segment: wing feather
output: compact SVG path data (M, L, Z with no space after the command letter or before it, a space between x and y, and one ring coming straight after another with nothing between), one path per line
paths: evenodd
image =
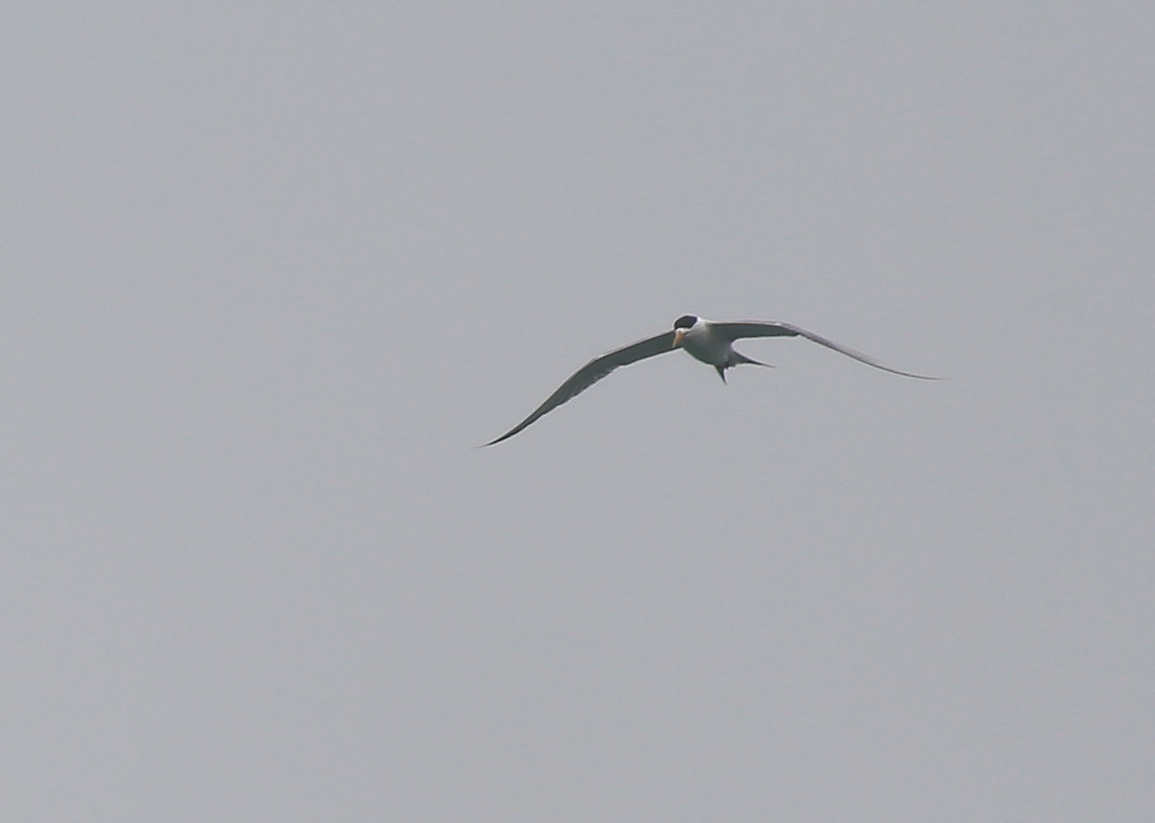
M769 321L714 322L713 327L730 341L743 338L786 336L800 336L863 363L888 372L919 379L935 380L940 378L903 371L890 367L859 351L837 343L815 333L789 323Z
M568 401L608 375L617 368L673 350L674 331L672 330L614 350L591 360L570 377L535 410L519 424L501 436L484 445L491 446L515 435L549 412Z

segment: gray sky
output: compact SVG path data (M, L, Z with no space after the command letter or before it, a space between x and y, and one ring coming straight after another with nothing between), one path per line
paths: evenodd
M0 36L3 123L0 357L0 819L15 821L1141 821L1155 808L1155 474L1155 62L1155 13L1149 3L407 3L26 3L8 7ZM589 356L663 329L685 313L792 321L901 367L950 377L932 384L881 373L800 340L748 341L742 350L779 368L735 370L724 388L711 369L677 352L621 371L497 448L474 448L513 426Z

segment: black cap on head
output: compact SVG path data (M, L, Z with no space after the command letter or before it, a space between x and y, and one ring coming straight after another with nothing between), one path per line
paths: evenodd
M683 315L674 322L674 329L687 329L693 326L698 320L697 316L689 315Z

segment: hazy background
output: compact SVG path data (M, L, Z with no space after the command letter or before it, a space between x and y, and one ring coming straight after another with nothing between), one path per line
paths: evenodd
M0 341L0 818L6 821L1149 821L1155 801L1155 10L1148 2L1000 3L7 3L0 29ZM589 356L666 328L685 313L793 321L903 368L948 376L933 384L888 375L801 341L748 341L743 350L780 368L737 369L725 388L711 369L677 353L624 370L499 447L474 448L513 426Z

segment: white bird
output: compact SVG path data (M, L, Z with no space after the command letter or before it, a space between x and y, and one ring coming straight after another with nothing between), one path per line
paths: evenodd
M734 350L732 343L740 338L800 336L878 369L913 378L933 380L938 378L903 371L889 367L862 353L789 323L768 321L715 322L693 315L683 315L674 322L672 330L641 340L594 358L572 375L531 414L509 431L484 445L490 446L512 437L552 410L563 404L612 372L616 368L681 348L697 360L712 365L725 384L725 370L740 364L769 365L752 359Z

